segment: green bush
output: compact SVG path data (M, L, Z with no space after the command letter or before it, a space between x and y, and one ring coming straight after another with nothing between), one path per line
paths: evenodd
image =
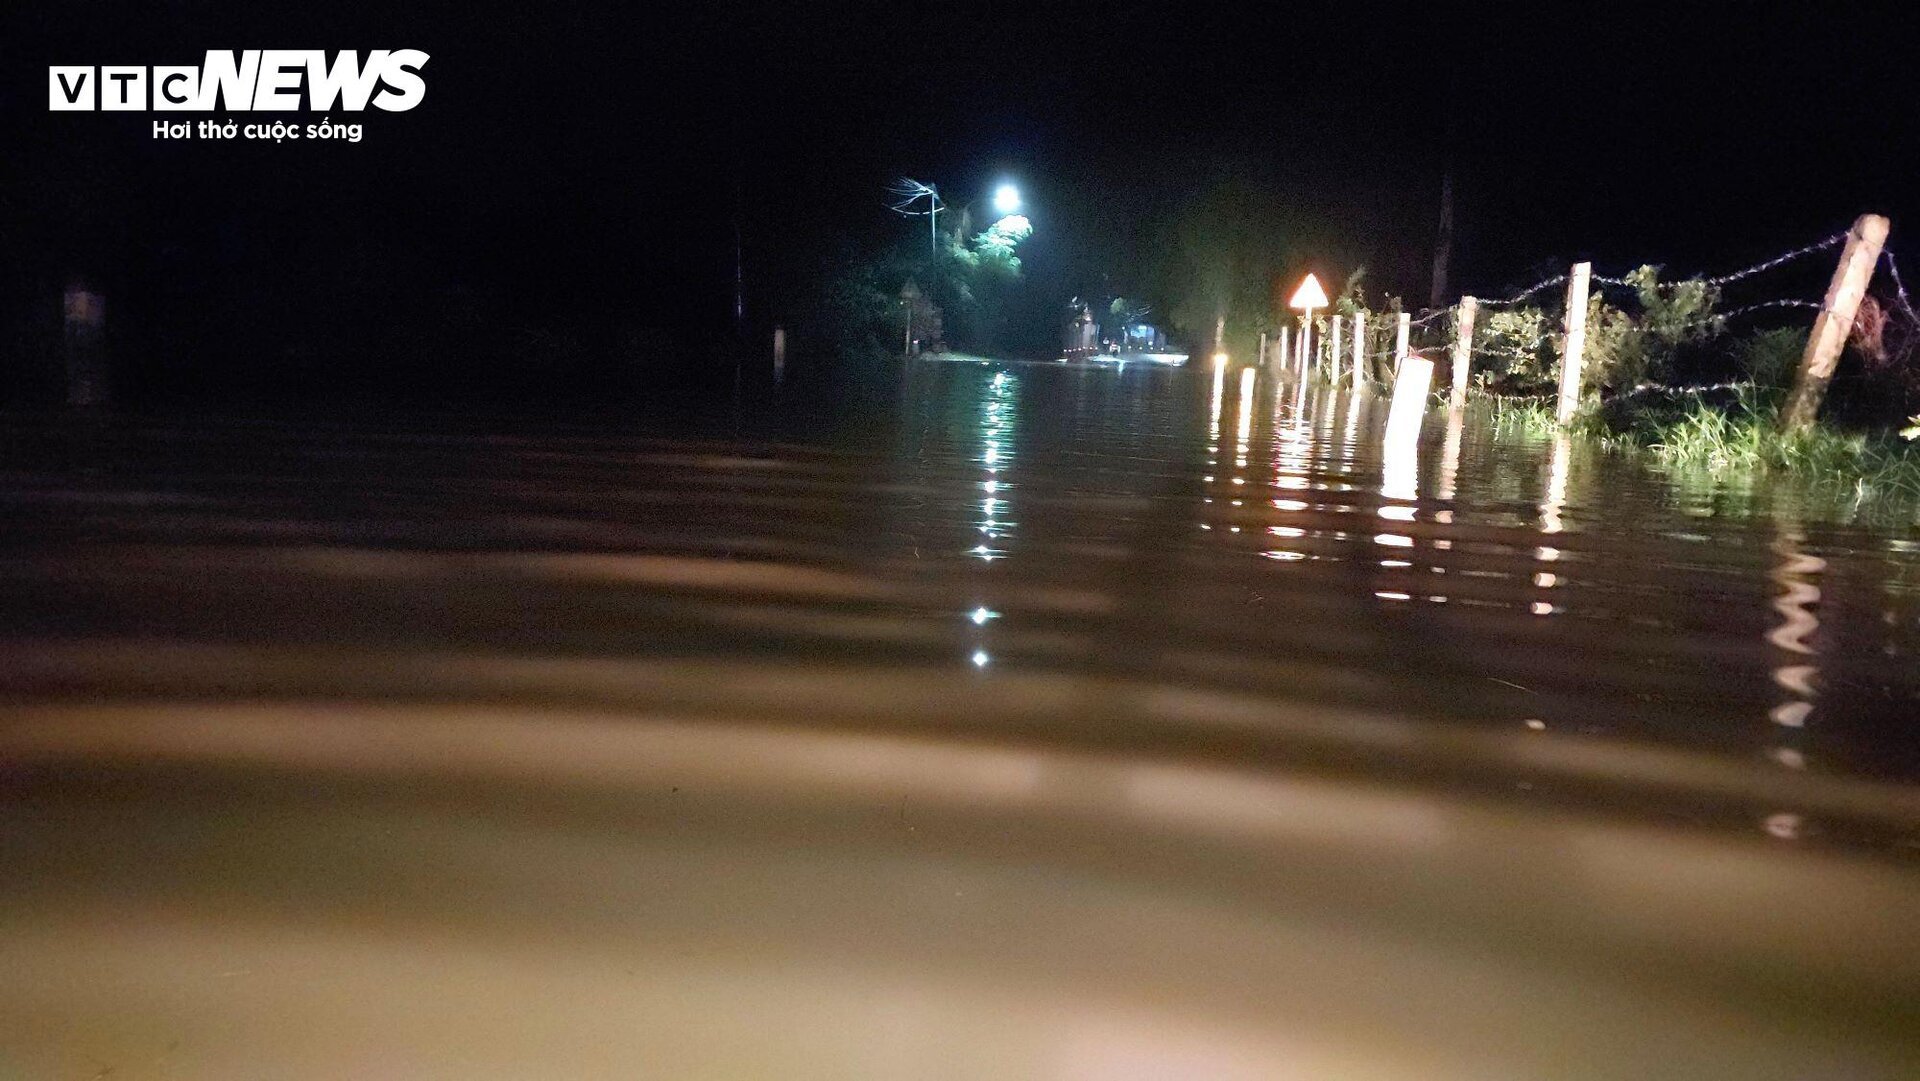
M1592 387L1619 392L1647 382L1666 384L1676 381L1678 355L1685 348L1705 341L1724 332L1724 321L1711 313L1719 298L1718 289L1698 279L1662 285L1655 267L1641 266L1623 279L1634 290L1640 311L1636 317L1610 304L1597 292L1590 297L1587 328L1588 382Z
M1793 378L1807 343L1808 331L1803 328L1780 328L1757 332L1742 339L1735 346L1734 357L1744 378L1760 387L1774 389L1785 389Z
M1490 311L1481 328L1476 329L1475 353L1481 385L1493 387L1503 394L1524 395L1549 393L1556 387L1560 345L1557 330L1544 310L1538 307L1520 307Z

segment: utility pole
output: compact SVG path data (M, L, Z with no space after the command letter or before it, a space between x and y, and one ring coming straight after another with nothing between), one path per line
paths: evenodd
M929 219L930 258L937 258L938 244L937 213L944 208L935 185L904 177L896 181L888 190L898 200L890 205L891 210L904 216L914 216L924 213ZM912 209L914 203L923 198L927 200L927 209L923 211Z
M1453 168L1449 160L1442 175L1438 228L1433 266L1429 308L1438 309L1447 295L1453 228Z
M1442 144L1446 148L1442 162L1439 215L1429 301L1429 309L1439 309L1448 298L1451 254L1454 229L1454 183L1455 165L1461 144L1461 130L1460 54L1458 50L1446 50L1447 71L1446 76L1445 127Z

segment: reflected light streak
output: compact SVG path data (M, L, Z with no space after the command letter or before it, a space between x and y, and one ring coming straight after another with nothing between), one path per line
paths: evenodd
M1555 435L1550 456L1548 481L1543 502L1539 506L1541 532L1551 534L1560 532L1563 528L1561 513L1566 501L1570 460L1570 438L1563 432Z
M1383 445L1382 485L1380 490L1384 496L1394 499L1413 500L1417 498L1418 471L1419 466L1418 457L1417 428L1400 432L1397 437L1391 433Z
M1768 719L1778 727L1802 729L1813 710L1818 666L1810 661L1817 653L1810 639L1819 630L1819 621L1813 609L1822 600L1822 591L1812 580L1828 568L1825 560L1804 551L1805 534L1795 523L1779 522L1776 535L1769 547L1781 560L1768 573L1781 590L1770 605L1780 617L1780 623L1765 633L1765 641L1795 658L1791 663L1778 664L1772 671L1773 682L1794 697L1771 708Z
M1238 451L1243 465L1250 437L1252 414L1252 404L1255 373L1253 367L1243 369L1239 385L1239 403L1237 423L1237 435Z
M1571 445L1570 438L1563 430L1554 435L1549 461L1548 477L1542 502L1539 506L1539 530L1545 534L1557 534L1563 530L1561 511L1565 504L1569 476ZM1546 616L1565 611L1563 607L1541 599L1530 604L1530 613L1539 616ZM1533 586L1542 589L1558 588L1561 583L1560 576L1540 571L1532 579ZM1536 560L1542 562L1556 562L1561 554L1558 548L1540 545L1534 552Z
M1209 432L1210 450L1217 449L1220 430L1220 423L1224 393L1225 369L1223 365L1216 365L1212 385L1210 400L1210 413Z
M1464 408L1454 407L1449 410L1448 419L1443 446L1439 480L1439 499L1451 501L1455 497L1464 426Z

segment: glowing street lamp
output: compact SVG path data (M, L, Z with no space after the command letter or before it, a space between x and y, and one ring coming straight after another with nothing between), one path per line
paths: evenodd
M1020 194L1016 186L1010 183L1002 183L996 189L993 195L993 206L996 213L1002 217L1014 214L1020 210L1022 205Z
M1327 296L1314 274L1308 273L1294 293L1289 303L1290 308L1302 311L1302 332L1300 342L1299 367L1304 378L1308 360L1313 354L1311 349L1312 313L1314 309L1327 307L1329 303Z

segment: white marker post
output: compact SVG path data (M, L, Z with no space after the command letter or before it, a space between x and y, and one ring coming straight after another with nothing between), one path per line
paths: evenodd
M1425 358L1409 355L1400 362L1382 445L1383 475L1382 493L1393 498L1411 500L1417 497L1418 481L1418 444L1434 368L1433 363Z
M1357 310L1353 317L1353 332L1351 381L1353 386L1357 388L1365 378L1362 373L1364 368L1365 316L1364 310Z
M1387 428L1387 439L1393 442L1397 433L1404 438L1410 428L1412 437L1417 437L1426 409L1434 368L1432 361L1410 354L1402 360L1395 383Z
M1343 317L1338 314L1331 316L1330 323L1329 348L1329 377L1337 383L1339 374L1339 363L1342 352L1342 339Z

